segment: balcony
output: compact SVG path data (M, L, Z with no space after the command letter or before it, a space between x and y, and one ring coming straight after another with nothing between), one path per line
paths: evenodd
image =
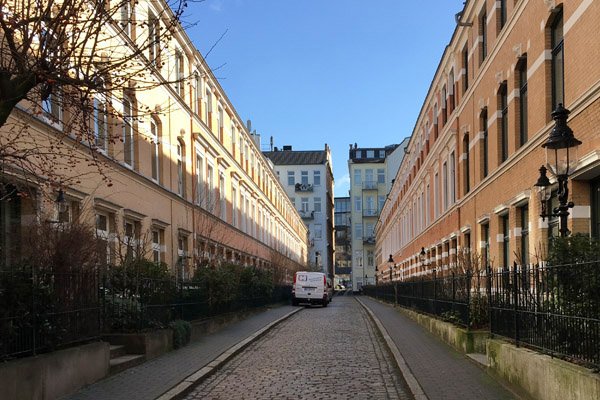
M306 211L300 210L302 211L298 211L302 219L307 220L313 220L314 218L314 211Z
M363 244L375 244L375 236L369 236L364 238L363 239Z
M371 190L378 190L378 183L375 181L367 181L363 182L362 190L364 191Z
M377 218L379 215L379 210L377 209L373 209L363 208L363 218L368 217L373 217Z
M295 185L295 192L313 192L313 185L309 184L305 184L297 183Z
M313 246L314 248L314 239L310 239L308 242L308 247L312 248Z

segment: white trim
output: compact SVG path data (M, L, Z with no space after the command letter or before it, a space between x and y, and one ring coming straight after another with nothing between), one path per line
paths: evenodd
M585 206L580 206L576 205L570 212L569 218L583 218L587 219L591 218L591 208L589 205Z
M544 50L536 60L528 69L527 73L527 77L528 81L530 80L536 71L545 61L553 59L552 58L552 51L550 50Z
M567 33L575 24L583 14L588 7L593 3L593 0L583 0L579 6L571 16L564 24L563 29L563 36L567 34Z

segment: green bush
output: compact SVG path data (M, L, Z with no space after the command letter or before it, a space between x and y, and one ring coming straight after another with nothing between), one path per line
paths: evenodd
M173 348L176 349L186 346L190 342L191 336L191 325L188 321L180 320L170 322L169 326L173 331Z
M477 296L470 298L470 310L469 317L470 315L469 328L472 329L480 329L485 328L489 326L489 319L488 296Z

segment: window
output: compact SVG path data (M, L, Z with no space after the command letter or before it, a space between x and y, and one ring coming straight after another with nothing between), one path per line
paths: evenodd
M501 150L500 155L500 162L504 162L508 157L508 114L507 91L507 84L505 80L500 88L499 94L500 100L501 117L500 124L501 124L500 129L501 140L500 146Z
M121 24L123 31L127 36L131 36L131 6L129 2L130 1L123 1L121 4Z
M206 123L210 129L211 127L212 129L212 122L210 121L212 112L212 94L210 89L207 85L206 88L206 108L205 117Z
M204 202L206 194L204 191L204 160L200 153L196 152L196 195L195 200L198 205L204 206Z
M182 97L184 97L184 86L185 88L184 81L184 58L181 52L177 51L175 55L175 70L176 75L175 79L176 79L175 85L177 93Z
M447 109L446 105L447 99L447 93L446 86L444 85L441 92L441 96L442 114L442 125L445 125L447 121Z
M374 266L374 250L367 250L367 266Z
M317 239L321 239L322 237L322 225L320 224L315 224L314 227L314 238Z
M449 97L450 111L452 112L455 108L454 83L455 85L454 78L454 74L453 70L451 70L449 76L448 81L449 79Z
M487 107L482 111L481 122L483 132L482 153L483 173L482 174L484 178L488 176L488 126Z
M359 223L356 223L355 226L355 230L354 234L357 239L362 239L363 235L363 225Z
M288 171L287 175L288 177L288 185L290 186L294 186L295 184L295 172L293 171Z
M140 225L139 221L126 220L124 224L124 239L126 246L126 259L130 261L137 256L138 245L138 240L140 229Z
M365 172L365 184L369 186L372 186L374 183L374 177L373 172L375 172L371 169L366 169Z
M463 94L468 89L469 85L469 75L468 60L469 54L468 47L468 43L466 43L464 48L462 52L463 66L464 71L463 78Z
M482 246L481 250L483 258L484 266L488 266L489 265L490 257L489 248L490 242L490 238L489 223L485 222L487 223L482 224L481 227L481 234Z
M436 219L439 214L439 174L436 172L434 176L434 219L435 217Z
M202 79L198 73L195 73L194 82L195 80L194 97L194 103L193 107L194 111L197 115L201 115L201 109L202 87Z
M469 134L467 131L463 139L463 154L464 162L463 160L464 170L464 194L468 193L470 190L470 165L469 142Z
M108 123L106 103L97 98L94 98L94 130L96 145L100 150L106 151L108 147Z
M365 236L368 238L374 238L374 225L373 223L370 223L366 224L366 229Z
M448 163L444 162L442 168L442 212L446 210L448 207L448 171L447 164Z
M317 212L321 212L321 198L319 197L315 197L314 200L314 211Z
M520 93L519 100L520 124L520 146L524 145L527 141L528 137L528 105L527 82L527 59L523 58L520 63L519 68L519 78L520 84L519 95Z
M184 162L185 156L184 145L179 140L177 143L177 165L178 187L178 194L184 197L184 178L185 166Z
M359 169L355 169L354 172L354 185L362 185L362 170Z
M160 27L158 17L157 19L149 10L148 15L148 29L149 51L149 58L150 62L156 65L156 61L158 57L159 53L160 43Z
M384 196L378 196L378 210L380 213L384 205L386 197Z
M235 187L233 187L232 190L232 223L234 227L238 228L238 211L239 213L238 206L237 191Z
M158 129L157 125L154 121L150 121L150 144L152 148L151 151L151 161L152 179L158 182L159 178L159 150Z
M481 45L480 52L480 61L482 64L487 56L487 13L486 9L485 4L479 17L479 33Z
M302 197L301 200L301 211L307 213L309 209L309 198L307 197Z
M320 171L315 170L314 172L313 170L313 185L316 186L320 186L321 184L321 178Z
M450 155L450 177L449 175L450 183L449 181L450 187L450 191L449 196L450 204L454 204L456 201L456 161L455 152L453 151Z
M219 208L220 218L224 220L226 219L226 189L225 176L222 172L219 177L219 197L220 201L219 204Z
M433 115L434 133L434 138L437 139L438 137L438 108L437 103L434 104Z
M499 30L500 30L505 26L507 17L507 4L506 0L500 0L499 3L499 17L500 21Z
M128 97L124 96L123 101L123 129L124 151L124 159L125 163L131 167L135 166L134 165L134 155L133 134L132 119L133 115L132 110L132 103Z
M430 202L430 188L429 183L426 187L425 195L426 199L425 218L425 224L427 225L429 224Z
M215 208L215 204L214 183L214 176L213 167L210 165L208 165L207 170L207 178L206 185L208 204L208 209L213 212L214 212Z
M520 207L521 231L521 261L520 259L522 265L529 265L529 212L528 205Z
M42 99L42 106L43 116L47 118L52 124L59 124L62 120L62 93L59 87L52 89L45 99Z
M304 185L308 185L308 171L301 171L301 184Z
M158 264L162 261L161 252L161 244L162 242L161 237L164 236L164 231L155 229L156 230L152 230L152 243L153 261Z
M504 269L508 269L510 264L509 260L510 254L510 248L509 241L510 237L509 218L508 214L501 217L501 221L503 240L502 249L503 265Z
M356 250L355 253L355 266L359 266L359 267L363 266L363 251L361 250Z
M385 182L385 170L383 169L378 169L377 172L377 183L380 184L384 184Z
M564 103L564 59L563 36L563 15L562 11L556 17L551 28L552 63L552 110L556 109L559 103Z
M220 140L222 144L224 140L224 114L223 110L219 105L218 107L217 118L218 122L217 124L219 131L219 140Z
M110 226L111 216L110 214L98 213L96 216L96 235L99 241L99 247L100 255L104 256L103 258L106 263L110 265L111 259L111 231Z
M362 212L362 197L359 196L355 196L354 200L355 208L355 212Z

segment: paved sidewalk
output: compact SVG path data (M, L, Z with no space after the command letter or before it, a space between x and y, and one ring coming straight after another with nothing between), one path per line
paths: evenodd
M155 399L194 373L213 361L230 348L262 328L298 308L287 305L267 310L235 323L214 333L207 335L200 340L145 363L129 369L88 386L64 399L72 400L104 399L119 400L148 400Z
M384 304L365 296L359 299L375 314L385 328L429 400L471 399L475 400L488 399L515 399L514 395L498 383L485 372L462 354L443 342L417 323L390 305Z

